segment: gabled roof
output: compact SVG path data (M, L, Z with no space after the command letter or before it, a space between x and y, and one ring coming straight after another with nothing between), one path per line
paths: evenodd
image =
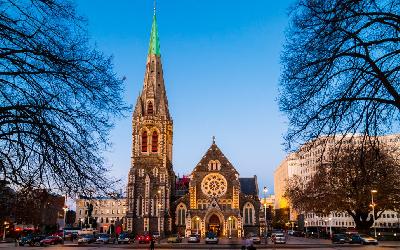
M230 162L225 156L220 149L216 144L214 138L213 141L211 145L193 171L193 172L198 171L207 171L209 161L212 160L218 160L221 164L221 171L227 168L234 171L234 173L238 174L238 173L234 167Z

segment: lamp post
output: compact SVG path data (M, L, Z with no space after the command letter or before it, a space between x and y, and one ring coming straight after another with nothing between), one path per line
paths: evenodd
M375 219L375 214L374 209L376 204L374 202L374 193L377 193L377 190L371 190L371 202L373 217L374 223L373 221L374 233L375 239L377 236L376 232Z
M332 238L332 218L330 217L328 218L329 222L330 229L329 234L330 238Z
M6 232L6 228L9 223L6 221L4 221L4 228L3 237L3 241L5 241Z
M232 226L231 228L232 218L230 217L228 218L229 228L229 239L233 238L231 236L231 230Z
M160 224L161 220L161 216L160 212L161 208L161 203L158 203L158 213L157 211L158 217L158 230L160 237L161 235L161 224L160 226L161 222Z
M264 199L264 216L265 224L264 237L266 242L267 237L268 223L267 225L266 210L267 205L266 202L266 197L268 190L266 186L265 185L263 189Z
M307 220L303 221L305 222L305 229L306 233L305 231L306 235L305 235L307 239L308 231L308 221Z
M196 233L198 236L199 232L199 217L196 217L196 223L197 227L196 225L197 231Z
M63 207L64 213L64 220L63 235L63 242L65 239L65 232L66 222L67 224L66 220L66 216L68 209L68 207L66 206Z

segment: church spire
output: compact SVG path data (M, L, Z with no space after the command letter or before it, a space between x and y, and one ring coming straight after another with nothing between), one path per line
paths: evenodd
M154 4L154 11L152 25L151 33L150 38L149 50L148 54L151 55L155 55L160 56L160 43L158 33L157 22L156 17L156 13L155 2Z

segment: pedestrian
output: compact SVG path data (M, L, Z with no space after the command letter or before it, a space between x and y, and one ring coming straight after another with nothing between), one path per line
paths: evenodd
M155 244L155 243L154 239L151 239L150 244L150 250L154 250Z
M245 244L246 248L246 249L251 250L252 250L253 245L253 241L249 238L246 238Z

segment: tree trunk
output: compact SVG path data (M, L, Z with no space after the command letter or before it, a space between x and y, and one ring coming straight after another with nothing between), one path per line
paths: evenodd
M374 220L372 216L367 212L360 212L358 211L351 215L356 225L356 229L361 233L368 233L374 222Z

